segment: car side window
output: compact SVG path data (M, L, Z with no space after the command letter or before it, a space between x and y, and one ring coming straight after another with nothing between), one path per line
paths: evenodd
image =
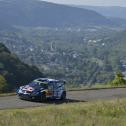
M61 88L59 89L64 88L64 83L59 81L58 83L57 81L57 88Z

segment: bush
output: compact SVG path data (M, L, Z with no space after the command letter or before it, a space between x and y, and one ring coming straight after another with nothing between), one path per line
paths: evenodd
M110 83L111 86L117 86L126 85L126 79L125 81L124 76L121 72L117 72L115 76L114 81L113 79Z

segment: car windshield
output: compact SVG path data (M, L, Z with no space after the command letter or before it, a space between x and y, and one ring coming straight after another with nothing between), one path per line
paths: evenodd
M47 83L41 82L36 82L34 81L32 82L28 85L34 88L45 88L43 89L47 88Z
M29 85L29 86L34 87L39 86L39 83L35 82L31 82Z

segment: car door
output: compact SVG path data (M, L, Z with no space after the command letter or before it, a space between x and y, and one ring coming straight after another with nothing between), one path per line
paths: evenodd
M60 98L64 90L64 87L62 82L61 81L57 81L55 84L55 96L58 98Z
M58 87L57 82L53 82L53 86L54 96L56 99L58 96Z
M55 97L54 96L53 84L51 83L49 83L48 88L48 96L51 98Z

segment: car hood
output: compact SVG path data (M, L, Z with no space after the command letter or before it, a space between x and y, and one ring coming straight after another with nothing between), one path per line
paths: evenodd
M30 92L35 91L39 91L40 89L44 89L38 86L34 86L26 85L19 88L24 91L32 91Z
M28 85L20 87L22 89L20 90L27 91L31 91L31 92L35 90L36 89Z

